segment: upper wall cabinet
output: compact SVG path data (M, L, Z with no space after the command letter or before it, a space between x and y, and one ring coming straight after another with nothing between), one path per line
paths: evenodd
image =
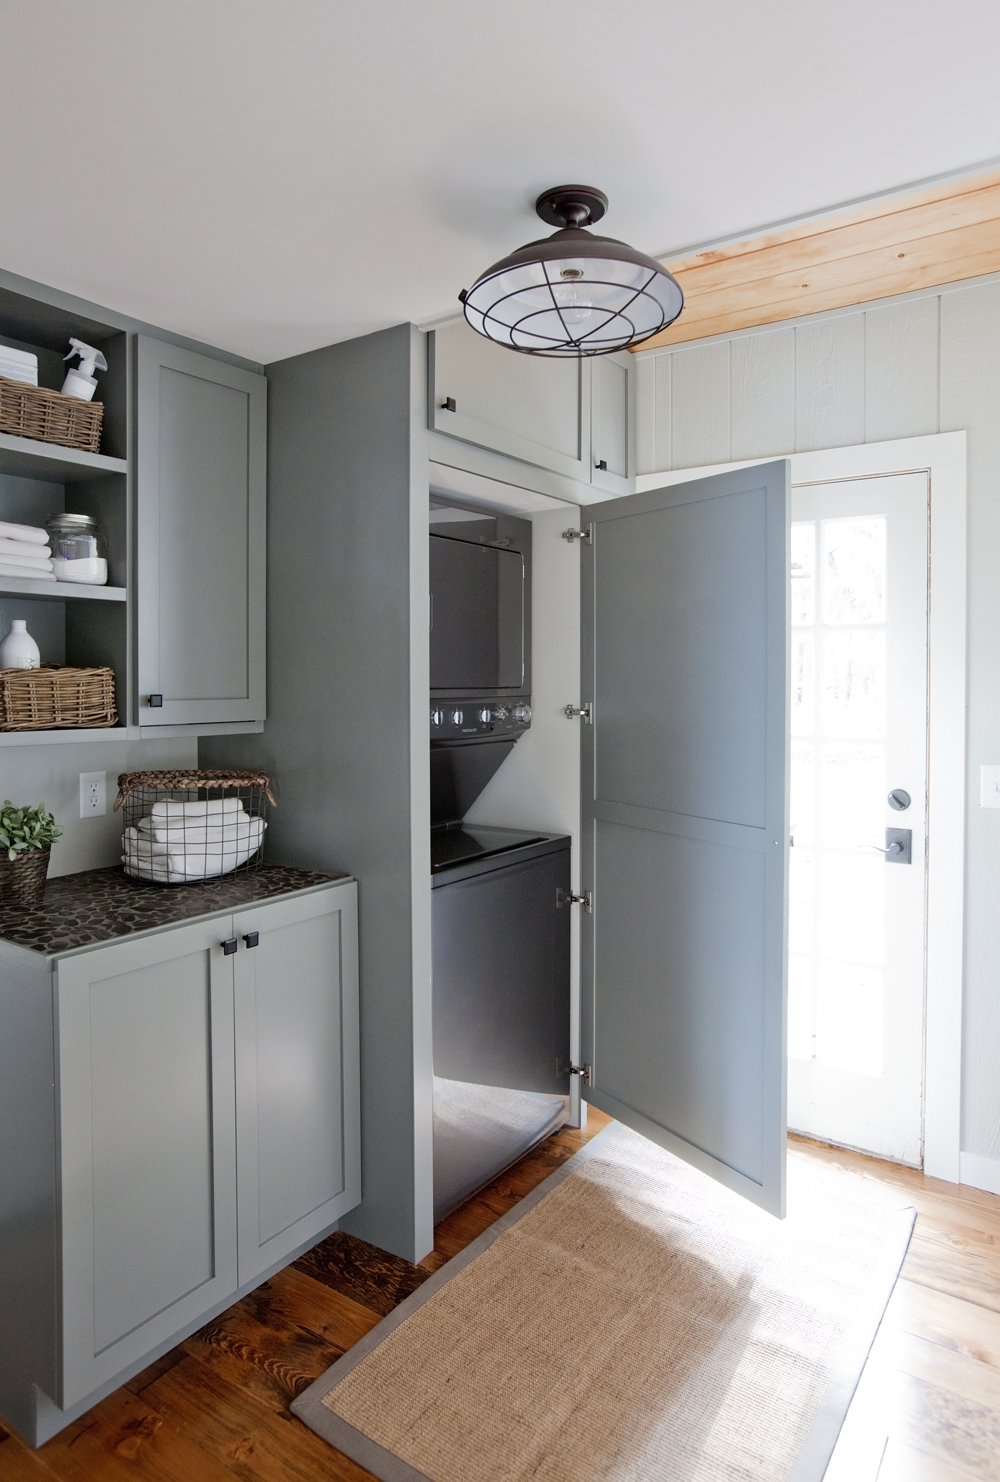
M573 361L519 354L493 344L461 322L429 333L429 425L430 429L590 485L614 496L634 492L634 452L635 364L628 353Z
M429 428L456 438L581 481L589 482L590 403L588 362L531 357L491 343L462 321L429 333Z
M591 460L590 483L612 495L622 495L635 492L635 361L627 352L614 356L594 357L589 362L591 373Z
M256 721L265 717L266 382L264 376L140 335L138 339L137 434L138 722L143 726Z

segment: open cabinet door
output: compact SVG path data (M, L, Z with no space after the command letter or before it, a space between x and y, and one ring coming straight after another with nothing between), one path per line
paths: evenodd
M583 1045L592 1103L776 1215L784 1215L786 1112L786 981L789 703L788 698L789 464L779 461L587 507L593 534L583 553L583 700L592 702L592 724L583 724L583 878L593 905L583 921Z

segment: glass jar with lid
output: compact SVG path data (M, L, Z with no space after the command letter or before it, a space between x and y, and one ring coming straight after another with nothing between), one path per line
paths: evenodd
M50 516L45 522L51 546L53 571L57 581L101 585L108 581L107 542L95 519L88 515L64 513Z

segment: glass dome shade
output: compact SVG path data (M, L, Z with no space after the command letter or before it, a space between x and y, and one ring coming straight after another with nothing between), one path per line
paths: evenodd
M560 357L609 354L638 344L675 321L684 306L680 285L661 264L616 239L596 236L580 227L567 227L542 240L528 244L487 270L462 297L466 320L477 332L509 348L536 355Z

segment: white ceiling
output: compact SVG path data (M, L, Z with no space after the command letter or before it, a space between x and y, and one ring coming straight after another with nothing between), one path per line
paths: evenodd
M211 0L0 0L0 266L264 362L409 319L422 323L456 310L455 294L496 258L546 230L532 214L532 199L545 187L568 181L598 185L611 197L604 230L654 254L726 237L1000 156L1000 7L995 0L687 0Z

